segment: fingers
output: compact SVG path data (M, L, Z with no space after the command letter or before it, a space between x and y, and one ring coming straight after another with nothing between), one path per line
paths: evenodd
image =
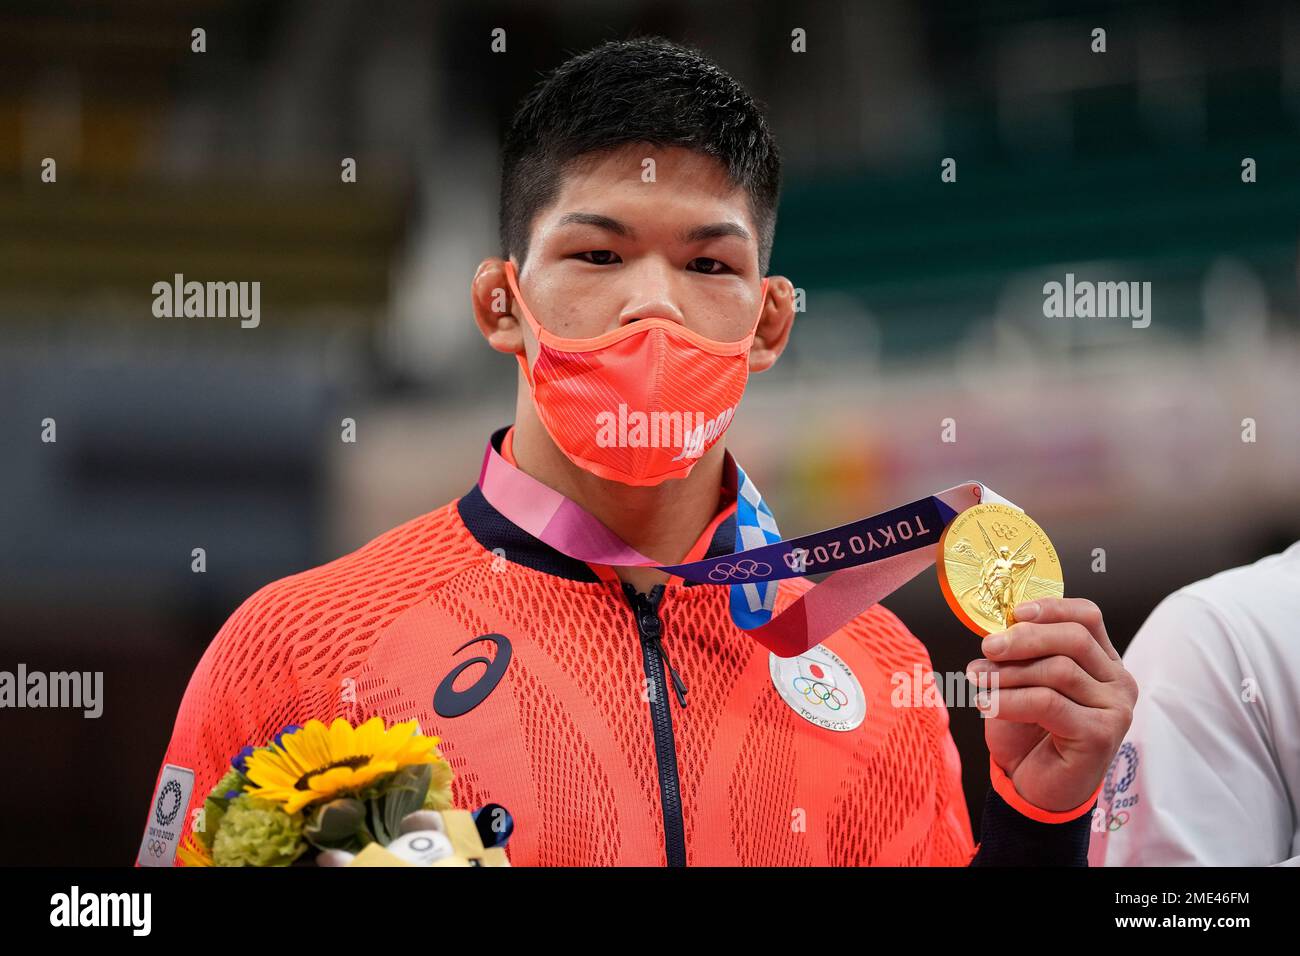
M1000 688L988 692L987 710L998 719L1019 723L1039 725L1049 733L1067 740L1082 740L1088 736L1095 712L1069 699L1051 687L1038 686L1019 688Z
M1015 621L1042 624L1072 622L1080 624L1088 631L1111 660L1117 661L1121 659L1107 635L1101 610L1094 602L1081 598L1043 598L1020 604L1014 610Z
M1022 663L1012 662L999 664L986 660L975 660L967 669L968 676L973 675L976 683L981 675L986 675L981 686L1005 689L1041 686L1051 688L1070 700L1086 707L1100 708L1110 705L1112 695L1103 684L1092 677L1072 658L1062 655L1056 655Z
M1060 655L1072 659L1090 676L1099 681L1109 680L1114 674L1117 664L1106 653L1090 631L1082 624L1073 621L1045 624L1024 622L1015 624L1006 631L988 635L982 642L983 653L989 660L999 663L1029 660Z

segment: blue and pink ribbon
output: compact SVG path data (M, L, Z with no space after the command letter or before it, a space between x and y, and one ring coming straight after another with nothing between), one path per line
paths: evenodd
M781 658L802 654L935 562L942 532L957 514L978 503L994 502L1017 507L978 481L968 481L901 506L830 529L782 541L773 515L753 483L727 451L737 477L735 552L678 565L661 565L637 551L575 502L510 464L488 441L478 484L486 500L502 515L529 534L570 557L596 565L652 567L696 583L729 586L732 622ZM779 579L825 572L830 573L778 615L773 615Z

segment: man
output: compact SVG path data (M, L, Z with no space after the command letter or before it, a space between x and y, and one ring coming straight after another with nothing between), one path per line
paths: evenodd
M456 805L503 804L517 821L508 852L514 865L967 864L976 854L944 707L890 707L890 676L931 666L924 648L889 611L875 604L794 662L769 655L728 615L727 588L690 584L653 566L588 562L555 542L555 521L529 531L488 501L482 481L460 499L383 535L353 554L263 588L234 613L197 668L180 711L163 776L193 770L192 802L201 800L238 748L312 717L418 719L425 733L439 736L454 771ZM491 435L493 474L567 503L569 520L591 515L605 527L585 530L665 565L736 551L738 508L753 506L748 486L721 442L749 373L769 369L787 344L793 323L793 286L782 276L760 281L770 257L780 179L779 155L762 114L737 82L697 53L656 39L611 43L569 60L525 98L505 141L500 209L503 256L484 259L471 283L475 321L489 345L520 364L515 424ZM1000 674L987 736L996 765L977 863L1086 863L1087 812L1126 727L1135 692L1089 601L1040 601L1037 618L990 640L975 667ZM773 608L778 614L812 587L805 578L782 580Z
M1300 671L1300 541L1284 551L1187 585L1158 604L1127 650L1124 660L1145 689L1130 730L1105 779L1102 799L1095 812L1090 860L1095 865L1205 865L1228 866L1300 865L1300 750L1293 744L1300 734L1300 706L1297 702L1296 676Z

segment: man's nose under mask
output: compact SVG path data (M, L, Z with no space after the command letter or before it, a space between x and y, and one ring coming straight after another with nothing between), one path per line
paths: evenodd
M531 367L523 355L516 355L530 387L533 403L548 434L569 460L597 476L630 485L649 486L688 475L701 456L720 440L736 411L747 383L749 354L763 306L744 339L720 343L663 318L639 319L619 329L583 340L555 336L540 325L521 295L513 262L504 265L510 289L537 340L538 350ZM764 277L759 299L764 301L768 280Z

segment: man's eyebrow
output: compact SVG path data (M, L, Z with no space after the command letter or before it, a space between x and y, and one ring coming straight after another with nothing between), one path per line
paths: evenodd
M682 232L680 236L682 241L690 243L699 242L722 237L732 236L745 240L751 240L750 233L740 225L733 222L719 222L697 226Z
M724 237L736 237L747 241L752 239L750 233L742 226L734 222L718 222L697 226L684 230L678 235L682 242L693 243ZM631 226L605 215L586 212L571 212L564 215L559 221L559 225L577 224L591 226L602 229L624 238L635 238L635 231Z
M631 227L619 221L607 216L599 214L582 212L571 212L560 218L559 225L577 224L593 226L613 233L621 237L628 238L634 237L635 233Z

